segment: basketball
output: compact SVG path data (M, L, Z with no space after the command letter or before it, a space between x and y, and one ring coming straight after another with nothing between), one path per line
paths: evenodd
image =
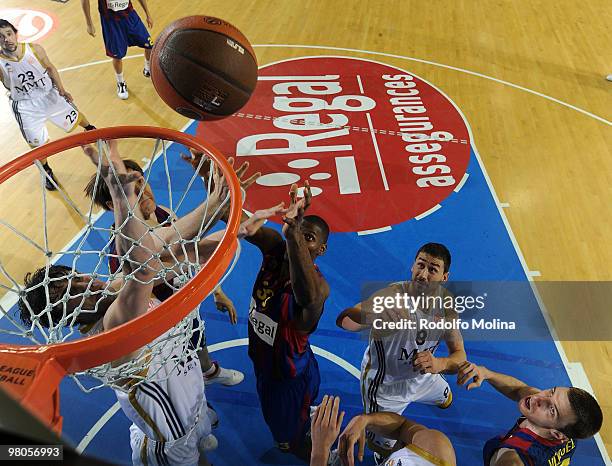
M254 90L257 82L257 63L255 54L248 40L236 27L221 19L208 16L191 16L175 20L163 30L154 45L151 56L151 76L155 89L165 103L179 113L189 118L200 120L213 120L226 117L236 112L246 104Z

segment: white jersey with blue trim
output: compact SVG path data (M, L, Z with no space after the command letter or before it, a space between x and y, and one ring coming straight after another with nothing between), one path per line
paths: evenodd
M22 48L21 58L18 60L12 59L0 54L0 66L2 70L3 81L10 93L11 100L16 101L37 99L46 95L53 89L53 83L47 71L43 66L30 45L25 43L19 43L17 46Z
M170 344L161 344L161 351L156 350L149 364L148 370L152 375L149 380L138 384L127 392L115 390L120 405L127 417L149 438L168 442L184 437L197 422L201 408L205 402L203 377L198 358L193 353L185 358L185 351L183 347ZM150 299L149 308L155 307L160 303L157 299ZM164 339L171 330L157 338L156 342Z
M434 353L446 333L443 329L419 329L421 321L432 322L439 322L445 317L446 311L442 308L435 306L429 309L414 308L409 305L407 310L411 320L415 323L416 327L403 329L386 336L374 336L370 334L369 344L364 353L362 364L363 372L377 372L378 383L390 383L402 380L413 379L417 380L427 378L418 371L414 369L413 360L417 352L422 352L428 350ZM405 293L410 295L410 281L391 283L397 293ZM432 297L443 298L448 292L440 285Z
M391 454L383 464L383 466L450 466L449 464L414 445L407 445L407 446Z

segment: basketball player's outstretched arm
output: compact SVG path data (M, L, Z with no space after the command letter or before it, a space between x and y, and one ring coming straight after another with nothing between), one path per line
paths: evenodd
M148 310L149 297L152 291L154 278L162 267L161 261L155 256L161 249L161 245L149 232L148 226L143 222L138 203L134 185L136 180L142 176L138 173L128 173L119 154L116 141L109 141L110 155L111 167L105 157L102 157L102 175L109 188L113 204L113 211L118 231L116 242L118 254L128 256L124 263L124 272L131 274L133 278L126 281L117 298L113 303L104 317L104 328L109 329L122 324L144 313Z
M226 210L229 209L229 187L220 169L213 163L212 170L212 186L209 192L209 198L198 206L196 209L173 222L172 226L163 228L158 231L158 235L168 244L175 242L178 238L189 240L203 234L207 231L219 220L226 214ZM248 177L245 174L249 164L244 164L235 171L242 189L248 189L252 184L260 175L260 172ZM228 161L233 167L233 159L229 158ZM208 225L207 230L201 231L202 227Z
M55 66L51 62L48 57L43 47L37 44L32 44L31 46L41 64L46 70L58 91L61 96L65 97L68 101L72 102L73 98L65 89L63 85L59 74Z
M478 366L466 360L464 363L460 364L457 379L457 385L464 385L471 380L473 381L465 387L469 390L480 386L486 380L498 391L514 401L518 401L523 398L537 393L542 390L529 386L524 382L511 376L495 372L483 366Z
M330 289L328 283L317 271L306 243L302 229L303 220L305 208L309 205L311 196L310 188L307 184L304 191L305 196L297 202L297 186L293 185L290 192L291 198L291 203L286 214L283 218L283 232L286 238L290 277L295 298L302 311L292 319L299 330L309 332L319 322L325 301L329 295Z
M251 236L247 236L245 239L252 244L258 247L263 254L266 254L283 242L283 238L276 230L264 226L258 229L256 233ZM210 172L211 160L206 158L202 161L203 153L190 149L190 155L181 154L182 159L191 164L193 168L203 180L206 185L210 184L209 189L213 190L215 185L210 176ZM241 186L244 190L253 183L262 174L258 172L242 181L241 179ZM248 169L249 163L245 162L236 170L237 174L241 171L244 172ZM222 221L227 222L229 210L225 209L221 218ZM249 219L248 215L242 210L241 223ZM233 162L232 157L227 160Z
M423 441L429 446L433 444L436 448L436 456L450 465L455 465L456 461L453 448L448 439L440 432L428 428L395 413L387 412L379 412L355 416L340 435L338 446L338 452L343 464L352 466L355 464L354 457L354 446L358 445L358 461L363 461L366 439L365 432L366 428L387 438L394 439L405 445L414 444L418 446ZM424 439L425 435L429 438Z

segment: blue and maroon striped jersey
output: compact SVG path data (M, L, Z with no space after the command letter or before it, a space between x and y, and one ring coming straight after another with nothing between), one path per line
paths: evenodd
M487 441L483 450L483 457L485 466L489 466L491 458L497 450L504 448L516 451L525 466L568 466L574 453L576 444L573 439L565 441L555 440L550 440L543 438L526 428L521 428L520 424L526 419L522 416L505 436L497 436Z

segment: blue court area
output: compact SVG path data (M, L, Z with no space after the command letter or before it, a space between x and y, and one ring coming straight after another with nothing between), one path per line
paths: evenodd
M331 294L317 330L311 338L311 344L329 354L318 356L322 379L320 394L340 395L346 413L345 423L362 409L357 375L366 343L361 337L338 329L334 321L341 310L360 301L360 287L366 281L394 281L406 279L417 248L423 243L431 241L445 243L453 254L452 280L528 281L473 150L468 170L469 178L463 188L442 202L442 208L420 220L413 219L384 232L360 236L355 233L331 234L328 251L317 263L331 286ZM206 395L219 413L220 425L215 433L219 440L219 448L209 456L215 466L247 464L300 464L291 456L277 452L259 409L253 373L246 346L248 305L252 287L261 259L259 250L245 242L239 262L223 287L239 311L239 323L233 327L225 315L216 311L210 299L200 307L207 324L207 338L214 357L224 366L245 372L245 382L233 387L211 386ZM454 404L446 410L415 404L408 407L404 415L433 428L437 428L449 435L456 449L459 466L482 465L482 447L487 439L507 431L518 418L516 405L486 385L470 392L457 386L453 376L449 381L454 389ZM529 343L466 341L467 356L475 362L514 376L541 388L571 385L553 340ZM62 383L62 410L64 418L64 433L76 446L116 401L111 390L98 390L91 394L83 394L70 379ZM119 410L101 428L90 441L84 452L121 464L130 464L129 423ZM604 464L594 440L579 441L572 465L597 466ZM154 163L150 180L159 204L168 205L165 176L162 160ZM192 170L178 159L178 147L171 147L168 154L173 173L187 180ZM542 318L534 297L531 310L538 320ZM100 221L108 225L112 220L106 213ZM363 206L374 216L377 206ZM367 455L365 464L373 464L371 455ZM175 196L181 196L180 188L177 182ZM328 216L334 216L333 206L329 206ZM103 238L93 238L92 248ZM441 345L438 355L444 355L445 346ZM216 350L225 341L227 348ZM196 130L193 124L187 131L192 133Z

